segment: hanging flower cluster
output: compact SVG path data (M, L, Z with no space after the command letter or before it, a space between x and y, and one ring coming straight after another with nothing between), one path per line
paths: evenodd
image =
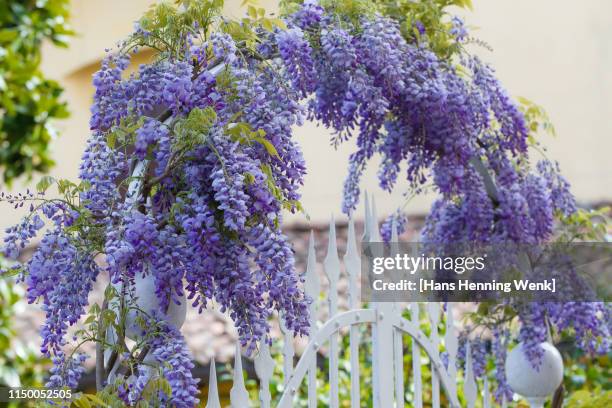
M96 93L92 110L91 129L94 134L83 160L81 178L90 182L83 204L104 224L106 235L104 247L111 279L127 283L140 273L153 274L162 308L179 299L185 290L194 307L202 309L213 299L234 319L244 345L251 349L268 332L268 318L272 310L282 311L290 328L300 335L307 331L307 300L299 287L300 278L295 273L291 248L280 230L282 209L296 211L305 167L301 152L291 137L291 127L301 121L302 112L296 91L286 87L287 80L273 64L267 66L252 58L239 56L236 42L229 34L217 32L198 45L196 35L187 35L176 55L153 64L141 66L137 74L123 79L129 54L110 55L94 78ZM134 193L122 191L121 186L132 175L135 159L144 166L140 190ZM147 38L147 28L140 28L139 35ZM124 148L134 153L120 154Z
M151 350L151 363L159 367L158 369L145 365L137 367L137 371L126 386L121 384L118 394L125 404L129 406L137 406L143 402L147 402L152 399L157 403L178 408L188 408L197 406L199 400L195 397L198 392L198 380L193 378L191 370L194 366L191 355L183 337L179 330L163 322L159 323L154 320L150 320L146 323L160 329L148 340L147 345ZM167 382L170 388L170 393L163 389L154 391L154 395L148 395L147 389L160 376Z
M75 387L82 370L77 368L82 359L68 358L65 349L68 328L83 316L94 281L104 272L115 286L130 289L138 276L153 276L162 316L170 304L187 296L191 305L201 311L213 300L234 320L242 343L250 353L267 334L272 311L282 313L286 326L299 336L308 332L308 302L295 269L292 248L281 230L282 210L298 211L305 164L299 147L291 138L291 126L301 123L305 111L299 103L301 91L290 86L289 74L282 71L278 62L261 60L256 48L237 43L236 27L219 19L213 33L209 17L220 12L219 5L204 11L200 2L195 2L184 13L162 6L143 20L132 37L106 57L93 79L95 90L90 126L92 134L80 163L80 185L58 186L67 198L56 203L34 195L8 198L19 205L28 200L42 200L46 204L31 208L31 215L6 234L4 254L15 259L30 240L44 228L43 217L53 220L55 225L46 231L30 261L21 269L30 301L41 299L48 318L42 330L43 352L52 357L56 366L49 384ZM169 367L163 374L172 387L172 405L193 406L197 392L189 371L194 367L179 340L166 340L181 333L169 327L163 341L148 346L153 357ZM160 49L159 59L127 74L134 48L144 46ZM181 31L168 33L168 18L181 19ZM164 34L167 48L162 51L155 42ZM93 261L101 253L103 266ZM131 388L126 396L138 393Z
M568 220L576 214L577 208L567 182L560 174L557 165L545 159L531 169L528 151L529 146L536 144L529 130L531 125L517 103L512 100L489 66L463 50L450 58L434 53L427 40L427 28L417 24L421 41L407 38L395 16L363 15L356 18L325 9L315 1L306 1L288 20L289 30L278 34L276 38L281 57L296 87L304 94L313 94L308 103L310 117L318 120L336 132L334 142L339 143L355 135L357 148L350 158L348 176L344 185L343 211L348 214L355 209L360 195L359 181L368 162L377 153L382 159L378 174L380 187L391 192L402 171L413 192L419 193L430 182L441 197L433 205L422 234L423 241L439 244L476 243L490 245L506 243L536 245L552 240L556 219ZM539 365L540 355L539 343L547 339L547 323L559 331L572 327L585 350L606 352L609 348L608 308L602 303L577 302L567 307L547 302L515 306L522 325L519 339L535 367ZM449 34L459 46L469 38L467 30L461 19L453 18L449 25ZM384 222L381 231L384 240L389 241L394 218L399 230L405 229L405 218L395 213ZM499 397L508 393L503 373L499 373L500 386Z

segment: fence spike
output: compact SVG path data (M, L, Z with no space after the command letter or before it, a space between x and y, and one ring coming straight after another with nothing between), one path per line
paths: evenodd
M283 335L283 346L282 350L283 358L283 370L284 374L283 383L285 386L289 381L293 374L294 365L293 367L295 353L294 344L293 345L294 336L293 331L287 328L284 317L281 314L280 319L280 328Z
M248 392L245 387L243 374L241 352L240 344L236 343L236 350L234 366L233 385L230 391L230 400L232 408L240 408L251 407L251 404Z
M412 355L414 390L414 397L413 406L416 408L422 408L423 404L421 363L421 349L416 339L412 338ZM420 320L419 315L420 307L418 302L411 302L411 322L418 328L420 325Z
M349 220L347 243L347 249L343 260L346 268L349 284L349 310L359 309L360 305L358 282L361 268L361 262L357 247L355 232L354 220L351 216ZM359 354L359 341L360 343L359 328L357 325L351 325L349 332L350 362L350 371L351 387L350 391L351 397L351 408L358 408L361 406L360 401L360 377Z
M403 342L403 331L395 329L393 331L393 345L394 349L393 353L394 357L394 369L396 400L396 407L403 407L405 401L404 394L405 396L404 385L404 365Z
M490 392L489 387L489 382L487 377L485 374L484 378L483 401L483 408L492 408L492 404Z
M320 289L320 284L319 275L317 272L317 265L315 245L315 239L313 231L311 230L309 242L306 271L305 284L305 288L306 294L313 300L309 307L310 329L309 335L310 339L314 338L318 330L317 323L317 318ZM317 367L317 355L315 352L309 363L308 374L308 395L309 407L316 408L317 404L317 385L316 381Z
M454 326L454 319L452 307L452 303L446 303L446 330L444 339L445 341L445 346L448 357L448 362L447 371L449 378L449 386L452 388L446 391L454 398L457 399L457 369L456 362L458 347L458 338L456 330Z
M377 209L375 199L372 195L371 204L371 210L369 238L369 242L380 242L382 241L378 224L378 220Z
M215 360L216 359L212 358L210 364L209 381L208 392L208 396L206 408L221 408L218 390Z
M364 224L364 229L362 239L363 242L369 242L371 217L370 204L368 193L366 190L364 194L365 199L365 203Z
M329 228L328 245L328 251L324 263L324 269L329 281L328 297L329 311L330 318L334 317L338 312L338 296L337 287L340 271L340 262L337 249L335 222L333 215L332 215ZM337 408L339 405L339 357L338 332L334 332L330 337L329 342L330 347L329 352L329 367L330 399L329 403L331 408Z
M469 339L466 339L465 362L464 389L464 395L466 399L467 408L474 408L475 406L477 395L477 386L473 370L473 365L471 352L471 348Z
M404 379L403 346L403 333L401 330L393 329L392 333L393 337L393 364L395 385L394 383L396 404L398 407L404 405ZM389 256L394 257L400 253L399 238L397 228L397 221L395 217L392 220L390 241L389 246ZM402 306L398 302L393 302L391 310L396 314L401 315ZM400 270L392 270L387 273L391 274L393 281L400 281Z
M270 408L271 400L271 395L269 386L271 377L272 377L274 370L274 365L275 363L271 356L269 346L266 340L265 340L260 343L259 352L254 361L255 370L260 382L260 391L259 395L261 404L261 408Z
M356 241L354 219L349 219L347 242L347 249L343 259L349 281L349 309L357 309L360 305L358 282L361 270L361 261Z
M311 331L317 327L312 327L315 323L316 325L317 317L316 313L318 308L318 301L320 293L320 280L317 271L317 263L316 256L314 232L311 230L309 241L305 279L305 291L308 296L312 298L313 302L310 305L311 312L310 317L311 326L310 328L312 337L313 331Z
M430 338L435 351L439 354L439 345L440 343L438 330L438 326L440 319L440 304L437 302L427 302L426 307L429 320L431 324L431 333ZM439 374L436 368L432 365L431 369L432 377L431 375L432 389L432 408L440 408L440 385Z
M328 248L326 257L324 261L324 265L325 273L328 278L330 284L328 297L330 310L330 317L333 317L337 312L337 284L340 273L340 262L337 247L335 221L333 215L329 226L328 243Z

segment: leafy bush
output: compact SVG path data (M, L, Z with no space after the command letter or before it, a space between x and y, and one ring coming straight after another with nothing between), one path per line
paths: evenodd
M3 180L9 184L16 178L24 174L30 176L35 172L45 172L54 164L48 151L49 145L56 133L51 124L52 119L65 118L68 114L66 104L60 101L62 87L55 81L46 78L40 70L41 52L41 45L44 40L51 40L56 46L67 46L67 37L73 34L67 24L69 0L49 0L45 1L25 0L3 0L0 4L0 168L4 169Z
M24 291L22 287L15 284L4 278L0 278L0 387L26 387L43 386L44 378L49 367L49 361L41 356L37 349L18 340L14 327L14 319L16 314L22 308ZM15 407L18 405L9 405L9 407Z

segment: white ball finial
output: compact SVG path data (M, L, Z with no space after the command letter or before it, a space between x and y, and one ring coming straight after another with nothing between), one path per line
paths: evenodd
M150 315L156 312L160 313L161 307L159 298L155 292L155 279L150 273L145 276L138 274L135 279L135 290L136 304L139 309ZM171 300L166 311L163 315L164 320L179 330L184 323L186 317L187 301L184 295L180 298L180 306ZM128 313L126 321L126 336L131 339L136 339L140 337L140 333L142 329L137 322L137 312L134 310Z
M516 346L508 355L505 364L505 371L507 380L509 385L513 391L535 404L542 404L546 397L552 395L561 383L563 378L563 363L562 358L559 352L551 343L544 342L539 345L543 353L541 362L538 368L534 368L531 361L527 358L523 349L523 342Z

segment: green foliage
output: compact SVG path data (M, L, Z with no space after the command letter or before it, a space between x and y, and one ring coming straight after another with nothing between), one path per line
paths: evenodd
M68 116L66 104L60 101L62 89L58 83L44 77L39 67L41 58L40 51L43 40L49 40L58 46L66 46L67 37L73 34L67 24L69 0L48 0L44 1L24 0L3 0L0 4L0 167L4 170L3 179L8 184L21 175L31 176L33 172L45 172L54 164L48 152L49 144L56 132L51 125L52 119L64 118Z
M178 0L173 4L167 1L158 3L151 7L139 21L140 30L132 35L124 45L127 50L137 47L148 47L157 50L159 58L181 58L185 37L189 33L196 33L202 42L206 41L212 32L221 31L228 33L244 51L256 54L255 46L259 41L258 29L273 31L276 27L285 28L283 21L278 18L266 15L265 9L257 7L253 1L246 1L242 4L247 7L245 17L239 21L221 18L224 0ZM176 6L180 4L181 8Z
M611 211L610 207L603 207L598 209L592 210L580 208L574 213L568 217L561 218L562 225L560 229L559 241L565 242L580 241L580 240L587 241L604 242L608 227L608 215Z
M204 109L196 108L192 110L186 118L178 122L175 127L175 131L176 137L173 141L176 150L187 149L199 144L203 144L206 140L207 135L217 119L217 115L213 107L207 107Z
M542 133L546 133L552 136L556 136L556 132L554 126L550 120L547 113L544 108L524 97L518 97L518 102L519 100L521 110L524 115L529 133L529 141L532 145L536 143L536 136Z
M123 408L127 406L118 396L118 387L120 383L127 389L127 385L124 380L119 380L117 383L107 386L102 390L94 394L83 393L73 400L71 407L78 408ZM143 400L139 401L133 408L161 408L167 406L161 402L157 396L161 394L170 395L172 391L169 383L165 378L157 376L150 379L146 384L142 393Z
M411 44L427 43L428 47L444 60L448 60L461 51L461 46L450 32L451 26L451 16L449 7L472 9L471 0L423 0L419 1L409 0L324 0L320 3L327 11L336 15L339 19L349 21L358 28L361 17L378 13L398 21L403 36ZM289 14L296 11L303 0L284 0L280 2L283 14ZM424 29L422 34L418 28L419 24Z
M173 2L161 2L152 6L139 21L139 28L123 45L123 53L143 47L155 50L158 61L183 58L183 51L187 34L196 34L195 42L205 43L213 32L224 32L230 35L238 46L238 57L248 56L258 58L256 47L260 40L262 32L286 28L282 20L276 17L267 15L265 9L258 7L255 1L247 0L243 2L246 16L239 20L228 19L221 16L224 1L220 0L187 0ZM160 187L160 183L172 168L190 159L184 154L198 145L208 144L214 152L216 148L206 136L218 120L214 108L192 109L187 117L174 119L166 123L171 131L172 151L165 170L157 177L151 178L145 175L143 195L150 196L156 193ZM279 154L262 129L253 129L246 123L239 121L243 112L238 112L224 129L225 135L242 144L260 144L271 157L279 160ZM110 146L118 149L133 144L136 130L144 124L140 118L130 118L111 130L107 139ZM236 99L238 91L235 86L235 79L228 68L216 75L216 89L230 101ZM268 177L268 185L272 194L280 201L282 206L289 210L303 210L300 204L283 196L274 179L269 165L261 164L262 170ZM209 66L217 63L212 49L207 49L206 64ZM188 61L194 64L194 76L199 74L205 67L197 66L196 61ZM245 174L246 181L252 180L252 175ZM161 114L157 119L164 120L165 116ZM266 64L262 62L262 70L266 69ZM248 222L258 222L254 219Z
M49 361L40 356L37 349L32 345L26 345L15 338L17 334L13 326L15 315L22 307L24 291L22 287L14 284L10 279L0 278L0 387L35 387L43 385ZM7 407L18 407L14 404ZM20 405L29 407L34 405Z
M449 11L449 7L455 7L472 9L471 0L426 0L422 1L404 0L374 0L382 14L399 21L402 32L409 43L419 43L426 42L429 48L443 59L448 59L460 51L460 46L449 32L451 27ZM418 24L422 24L425 33L419 33Z
M607 408L612 406L612 391L608 391L604 392L597 390L593 392L583 390L575 393L571 396L567 404L567 408Z

